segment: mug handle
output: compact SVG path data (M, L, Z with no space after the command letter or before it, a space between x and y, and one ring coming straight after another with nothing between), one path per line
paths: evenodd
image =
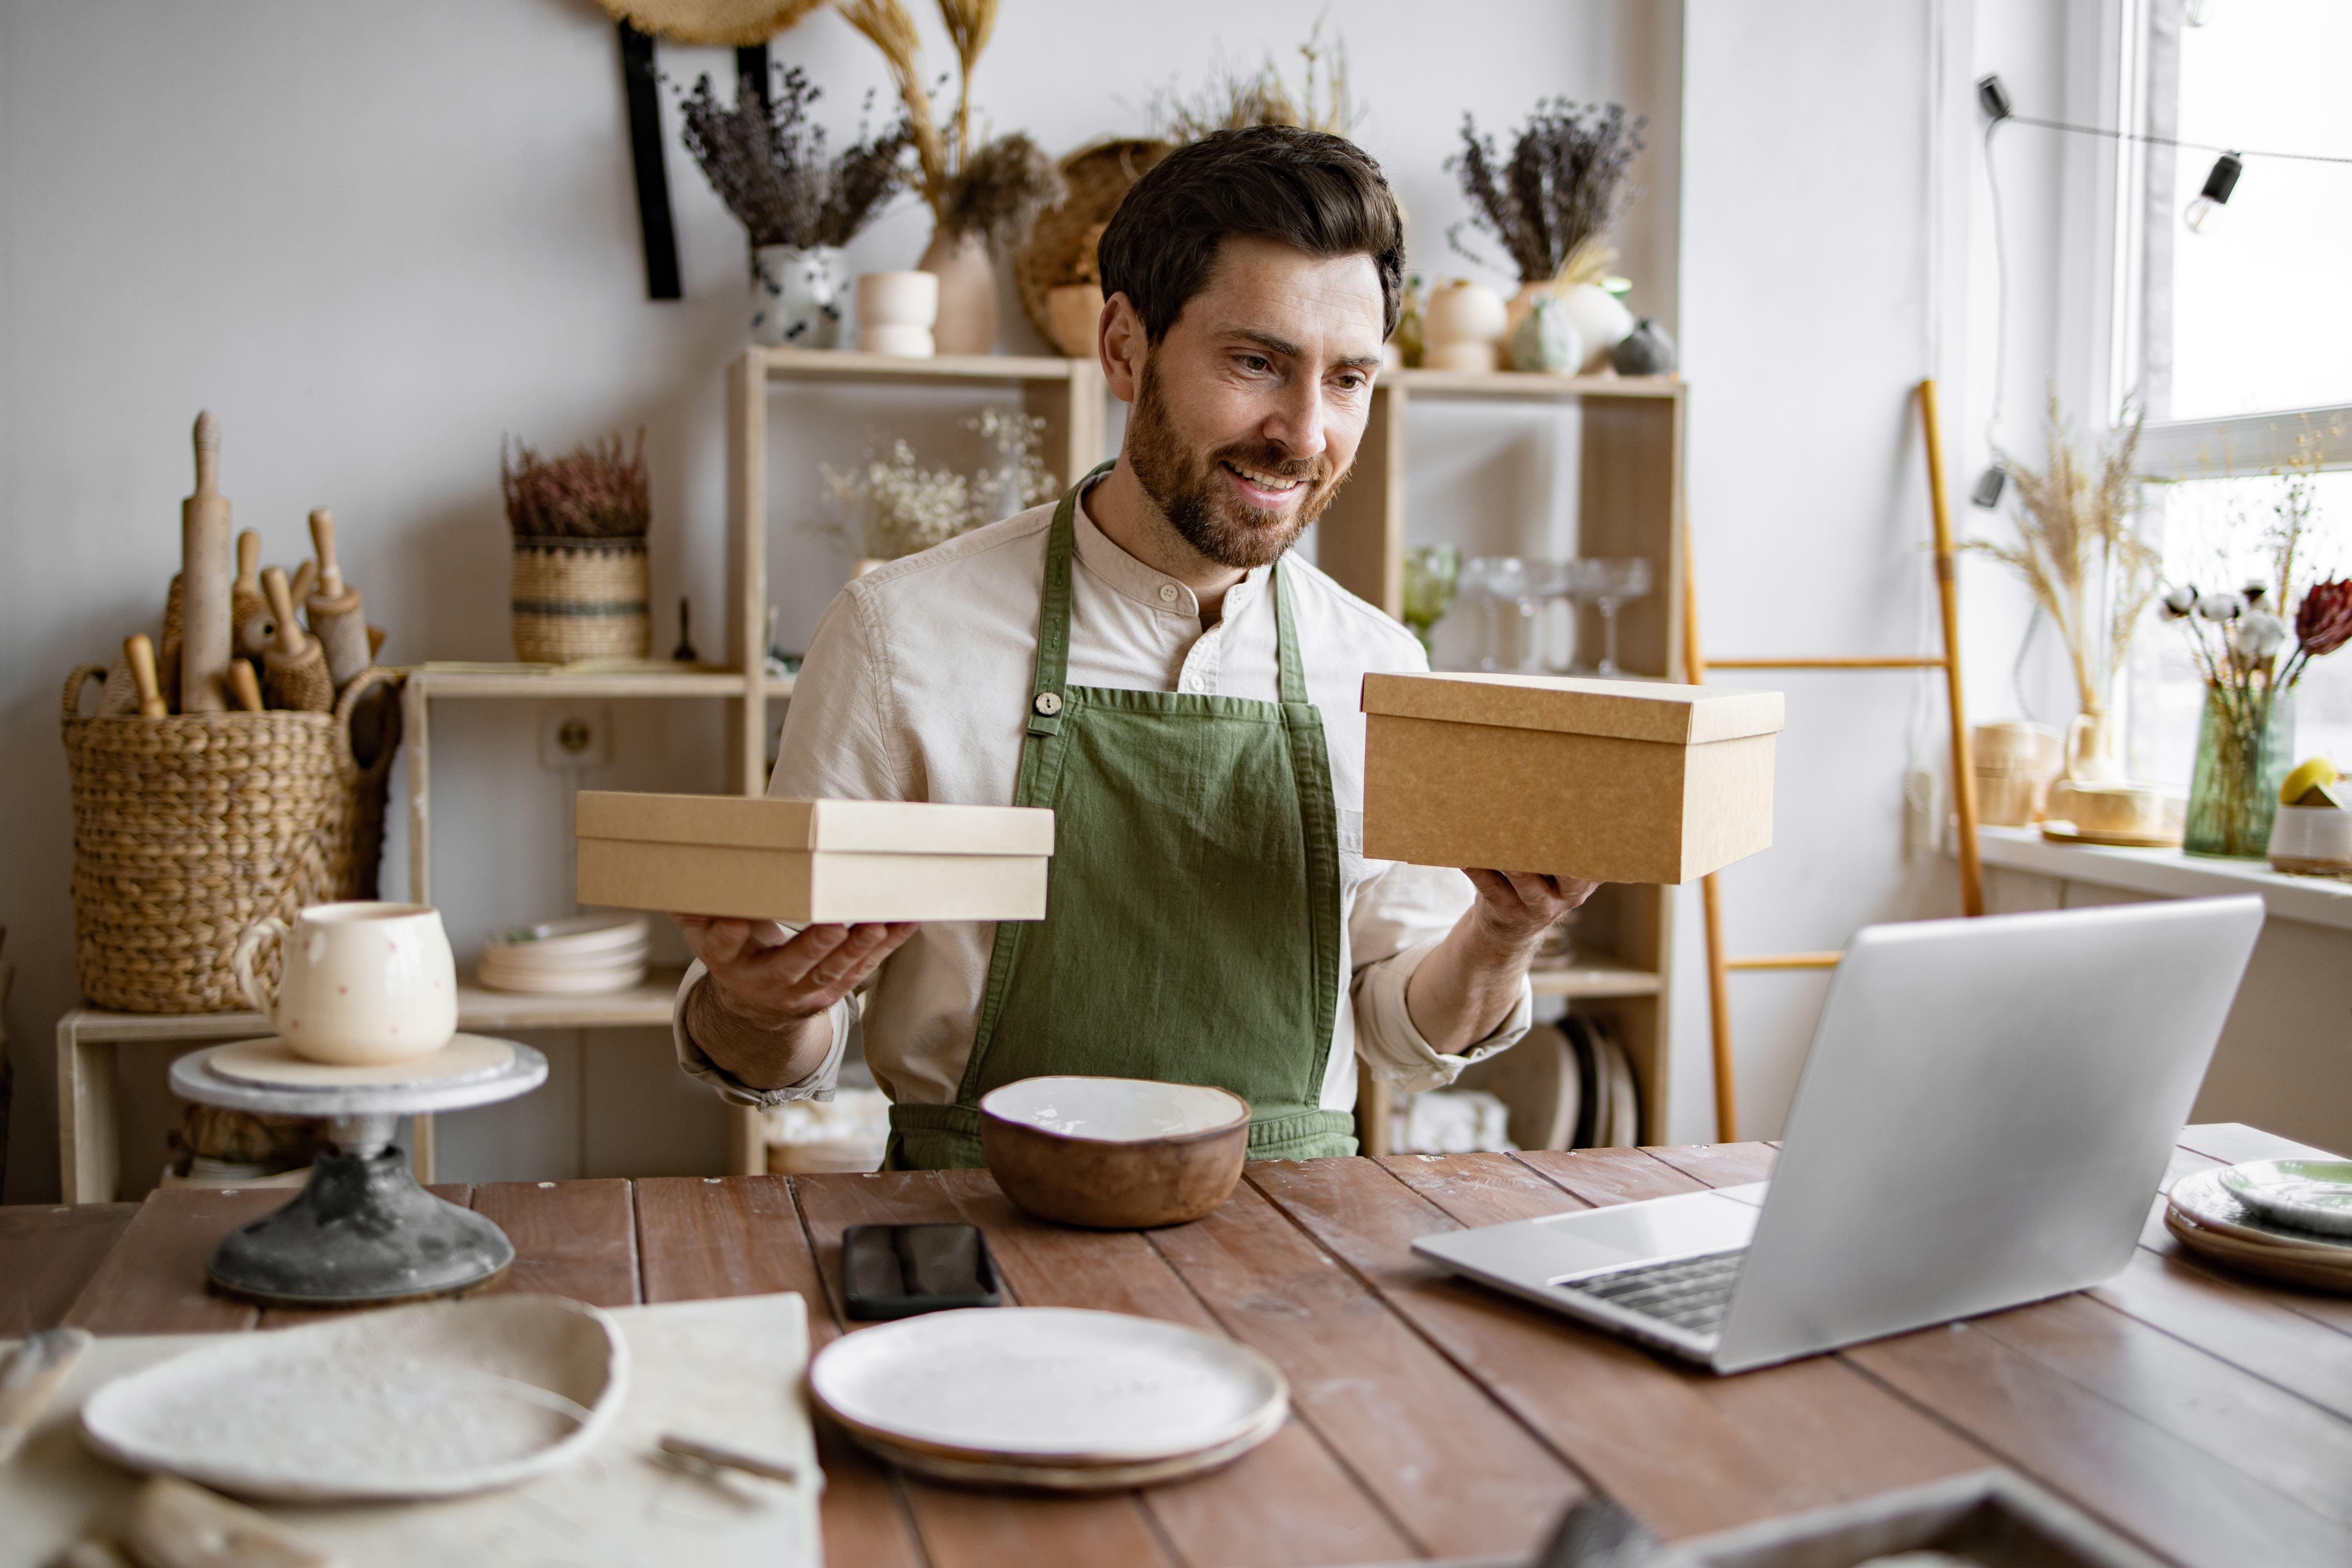
M232 969L244 995L254 1009L275 1027L274 1000L266 995L253 968L253 960L262 942L274 934L281 942L289 932L287 924L278 917L266 917L247 928L237 942L232 956Z

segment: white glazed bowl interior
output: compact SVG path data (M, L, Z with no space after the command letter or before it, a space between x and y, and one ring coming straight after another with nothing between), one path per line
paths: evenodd
M982 1112L1064 1136L1106 1142L1135 1142L1194 1134L1225 1128L1248 1121L1248 1105L1228 1090L1214 1088L1115 1078L1060 1076L1027 1079L996 1089L980 1100Z

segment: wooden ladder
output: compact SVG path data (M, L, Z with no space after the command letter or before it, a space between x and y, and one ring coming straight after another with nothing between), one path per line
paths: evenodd
M1685 657L1689 682L1702 685L1709 670L1857 670L1941 668L1946 674L1962 909L1969 918L1984 913L1976 798L1963 695L1953 548L1944 479L1935 383L1930 377L1918 383L1916 395L1926 452L1943 645L1942 655L1790 658L1705 658L1701 652L1695 580L1696 565L1686 510L1684 519ZM1841 952L1793 952L1731 958L1724 953L1719 879L1712 872L1702 879L1703 921L1707 964L1717 1142L1730 1142L1738 1138L1727 980L1731 972L1833 969L1843 957Z

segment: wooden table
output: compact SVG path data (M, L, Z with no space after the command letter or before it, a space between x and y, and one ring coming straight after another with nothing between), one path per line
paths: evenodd
M1223 1209L1193 1226L1144 1234L1083 1233L1024 1220L982 1172L516 1184L436 1189L502 1224L520 1254L500 1289L544 1289L609 1306L793 1289L808 1296L818 1343L839 1332L839 1233L860 1221L970 1220L984 1226L1011 1294L1025 1304L1103 1308L1171 1319L1244 1340L1281 1363L1294 1388L1294 1418L1276 1438L1218 1475L1144 1493L1072 1500L961 1491L904 1478L826 1436L825 1544L835 1568L1071 1568L1371 1563L1526 1551L1591 1483L1606 1488L1669 1537L1685 1536L2006 1463L2169 1559L2215 1568L2352 1563L2352 1300L2262 1287L2187 1263L2154 1216L2127 1270L2087 1293L1728 1379L1699 1373L1444 1275L1409 1254L1409 1240L1428 1232L1754 1180L1769 1173L1771 1147L1743 1145L1258 1163ZM0 1209L0 1336L67 1321L103 1334L235 1331L305 1321L310 1314L258 1310L205 1293L201 1266L221 1234L285 1201L282 1192L173 1190L131 1205ZM2308 1150L2238 1125L2189 1128L2172 1173Z

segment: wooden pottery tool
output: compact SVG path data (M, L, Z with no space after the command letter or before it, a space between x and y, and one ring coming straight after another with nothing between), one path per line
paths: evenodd
M344 583L336 559L334 522L331 510L320 509L310 511L309 521L319 565L318 589L306 600L310 629L323 646L330 676L338 690L368 668L373 661L360 594Z
M157 650L159 681L169 704L178 700L181 660L183 575L175 572L170 582Z
M152 644L144 634L135 634L123 641L123 655L137 693L137 711L143 718L165 717L169 710L160 689Z
M233 649L232 608L233 546L229 503L215 487L219 439L216 421L207 411L199 415L194 435L196 468L195 491L183 502L182 630L179 679L181 712L223 711L225 683Z
M250 661L241 658L232 661L230 671L230 687L239 710L257 713L265 710L265 703L254 666Z
M274 622L258 581L260 539L257 531L247 530L237 536L236 551L237 572L230 591L234 652L240 658L259 660L275 636Z
M159 1475L150 1479L134 1497L125 1542L137 1561L150 1568L332 1568L340 1561L308 1545L268 1516L174 1477Z
M272 707L308 711L328 711L333 708L334 692L323 652L317 640L305 635L297 620L287 579L280 568L272 565L262 572L262 582L278 623L278 641L266 652L266 687Z
M307 604L310 597L316 592L319 581L318 562L314 559L304 559L298 566L290 581L292 599L298 606Z
M23 1341L0 1369L0 1465L9 1462L81 1353L93 1341L93 1335L79 1328L58 1328L34 1333Z

